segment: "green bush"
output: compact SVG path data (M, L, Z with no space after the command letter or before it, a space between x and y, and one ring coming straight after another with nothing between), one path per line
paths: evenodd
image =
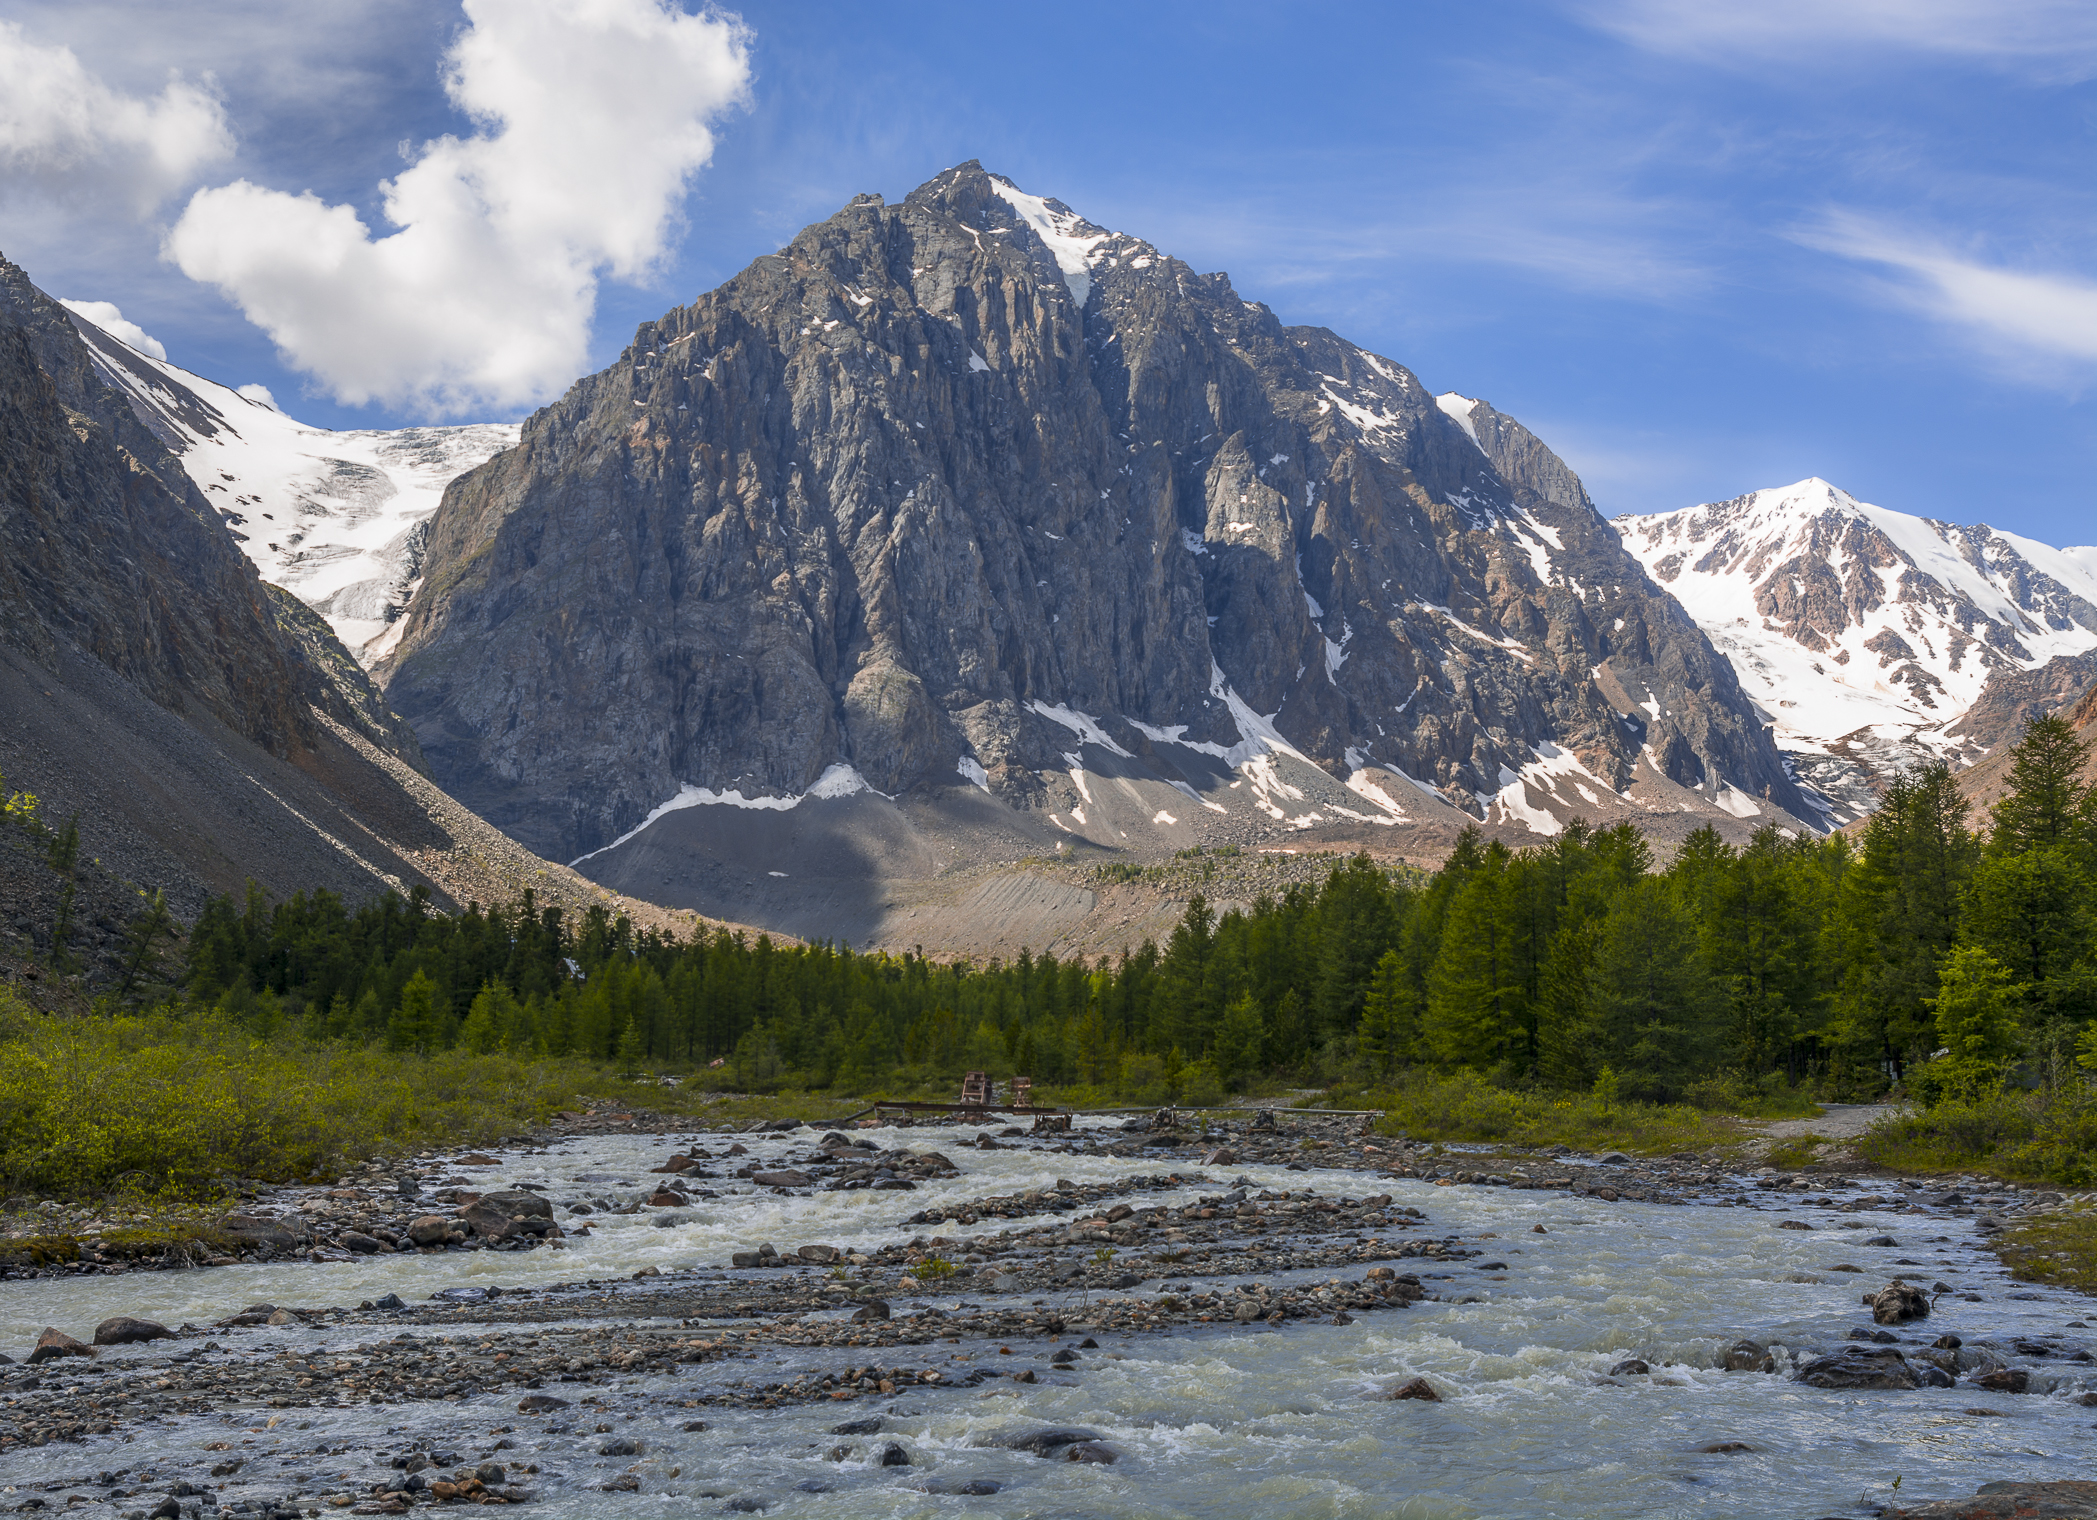
M1738 1143L1746 1137L1737 1127L1684 1105L1658 1105L1622 1100L1607 1093L1566 1094L1498 1088L1476 1073L1460 1071L1451 1074L1415 1073L1388 1089L1363 1093L1358 1106L1387 1110L1377 1127L1383 1134L1403 1134L1413 1139L1536 1146L1563 1143L1589 1149L1611 1147L1652 1152Z
M435 1060L294 1039L262 1040L214 1014L74 1018L36 1013L0 993L0 1188L43 1195L84 1195L120 1191L172 1199L213 1197L228 1176L281 1180L327 1174L360 1157L407 1146L487 1143L569 1102L595 1072L579 1066L453 1052Z
M2054 1093L1986 1091L1975 1097L1948 1096L1925 1108L1896 1115L1871 1128L1856 1147L1864 1158L1893 1169L1927 1171L1972 1170L2069 1187L2086 1187L2097 1181L2097 1096L2083 1088Z

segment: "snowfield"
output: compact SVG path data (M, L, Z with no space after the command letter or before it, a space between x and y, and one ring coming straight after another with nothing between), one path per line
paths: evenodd
M518 441L519 424L500 423L336 432L300 423L266 404L122 343L77 313L73 316L104 380L127 394L135 410L179 459L267 581L292 591L325 617L346 646L367 662L382 652L419 575L425 529L449 482Z

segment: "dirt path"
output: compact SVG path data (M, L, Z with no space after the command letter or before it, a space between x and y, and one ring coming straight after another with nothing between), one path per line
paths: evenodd
M1875 1123L1898 1112L1904 1105L1888 1103L1873 1104L1824 1104L1820 1117L1763 1123L1748 1121L1770 1139L1792 1138L1810 1134L1826 1139L1849 1139L1859 1136Z

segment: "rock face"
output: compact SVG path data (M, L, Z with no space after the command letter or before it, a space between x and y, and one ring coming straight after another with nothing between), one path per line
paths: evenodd
M940 175L894 207L867 195L706 296L641 327L624 356L525 423L520 444L455 481L430 527L421 585L380 674L446 787L539 852L572 858L697 811L759 825L799 805L938 806L933 832L979 828L1129 847L1464 814L1551 834L1567 816L1639 816L1645 808L1778 821L1809 811L1724 660L1629 556L1562 461L1490 406L1438 401L1404 368L1321 329L1296 327L1137 238L1109 231L969 163Z
M79 816L84 899L99 875L164 889L177 914L192 916L208 892L237 890L251 877L278 897L323 887L351 899L424 880L410 853L444 848L450 840L399 776L422 766L415 740L322 620L288 594L261 581L202 491L139 417L127 392L112 388L69 314L11 264L0 259L0 712L0 766L9 787L37 794L48 822ZM19 903L57 888L16 861L5 890ZM122 927L138 898L128 887L95 916ZM80 944L92 980L108 956Z
M1616 518L1625 544L1731 659L1751 697L1771 716L1779 742L1799 772L1823 794L1831 819L1847 821L1868 812L1892 770L1933 755L1966 764L2018 732L2027 717L2070 701L2097 676L2097 557L2088 550L2060 550L1982 525L1963 527L1868 505L1818 478L1680 512Z
M0 639L44 663L55 661L62 643L84 651L168 710L207 716L276 755L315 747L314 705L355 726L365 715L339 699L331 676L311 663L302 644L279 631L273 600L191 482L118 394L103 383L67 312L34 287L20 269L0 259L0 407L5 410L4 498L0 498Z

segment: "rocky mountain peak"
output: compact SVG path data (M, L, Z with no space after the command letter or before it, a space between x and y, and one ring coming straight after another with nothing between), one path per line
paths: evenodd
M969 162L936 176L897 204L864 195L706 295L641 327L621 359L527 421L519 445L454 483L431 524L424 578L381 675L447 785L536 848L578 856L695 810L791 811L839 768L903 808L977 798L1016 837L1133 849L1464 814L1548 834L1570 816L1812 816L1725 663L1620 545L1571 472L1513 420L1474 406L1467 428L1405 368L1320 328L1288 326L1230 284Z
M1773 720L1780 742L1846 818L1869 810L1886 775L1934 754L1969 761L2010 733L2046 694L2079 690L2097 670L2097 549L2057 549L1982 525L1964 527L1869 505L1818 477L1681 512L1617 518L1627 547L1683 604L1740 673L1744 685Z

